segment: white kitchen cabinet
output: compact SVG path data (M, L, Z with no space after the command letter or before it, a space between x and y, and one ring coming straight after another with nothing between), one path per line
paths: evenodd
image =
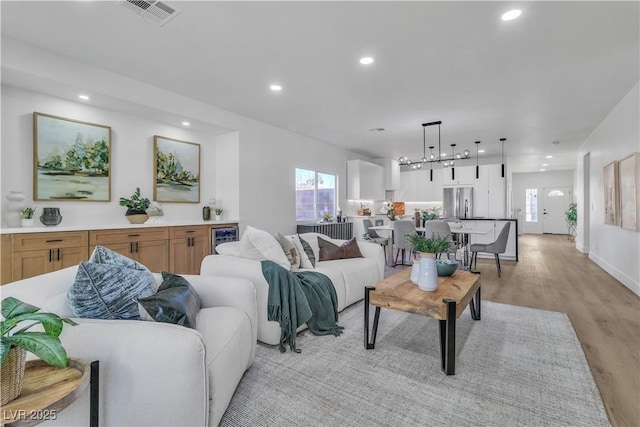
M405 202L430 202L442 200L442 171L439 169L433 169L433 181L430 181L430 172L428 168L415 171L406 171L401 173L401 187L400 194Z
M349 160L347 163L347 197L351 200L367 200L380 201L385 199L385 174L382 166L361 160Z
M375 163L380 165L384 167L385 177L385 191L396 191L401 190L401 172L399 162L395 159L387 158L382 159L378 159L374 160Z
M474 193L473 216L484 218L505 218L505 179L501 177L501 165L493 164L491 165L481 165L479 168L479 178L475 179L474 188Z
M415 171L406 171L401 173L401 188L399 192L399 197L402 201L409 202L413 202L417 201L418 197L417 190L417 176Z
M455 175L456 176L452 177L452 168L448 167L442 169L442 182L443 186L452 186L473 185L475 180L475 166L455 166Z
M488 191L488 218L506 218L506 178L501 178L501 165L499 164L487 165L488 173L488 184L489 182Z

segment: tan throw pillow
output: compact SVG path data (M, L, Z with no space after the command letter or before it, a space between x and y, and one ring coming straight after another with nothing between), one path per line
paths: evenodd
M339 259L343 259L363 257L357 244L355 237L339 246L333 243L318 237L319 253L319 261L326 261Z
M290 268L291 271L297 271L300 267L300 256L296 247L291 239L281 234L282 233L277 233L276 238L280 244L287 258L291 265Z

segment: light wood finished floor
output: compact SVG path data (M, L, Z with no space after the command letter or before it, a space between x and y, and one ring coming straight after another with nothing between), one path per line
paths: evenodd
M498 278L494 259L478 259L478 268L482 274L482 299L502 303L563 312L567 313L579 339L600 392L612 426L619 426L640 427L640 298L574 248L576 246L561 235L522 235L519 240L520 262L502 261L502 278Z

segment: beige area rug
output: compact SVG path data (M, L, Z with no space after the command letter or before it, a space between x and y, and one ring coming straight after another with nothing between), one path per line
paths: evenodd
M297 342L303 353L280 353L276 347L259 345L255 362L243 378L222 421L221 426L603 426L609 425L602 401L571 323L565 314L483 301L481 321L472 321L468 308L457 323L456 376L446 376L440 369L438 322L432 318L382 309L375 350L365 350L363 343L363 302L356 304L340 313L340 324L346 327L341 337L328 336L318 337L306 332L300 334Z

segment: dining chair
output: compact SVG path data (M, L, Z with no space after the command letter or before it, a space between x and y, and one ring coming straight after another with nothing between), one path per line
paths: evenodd
M457 247L456 243L453 238L452 232L448 223L444 221L425 221L425 237L429 237L434 236L444 238L450 243L449 250L442 253L446 253L448 259L450 256L450 254L454 254L454 258L457 251ZM436 256L440 257L440 253Z
M408 240L408 236L416 232L415 223L411 220L397 220L393 222L393 247L397 250L393 266L398 265L397 261L399 253L402 253L401 265L409 265L404 263L406 250L409 250L411 255L412 250Z
M470 246L470 249L472 253L470 266L473 266L475 261L475 267L477 267L477 252L494 253L499 278L501 275L501 269L499 255L505 252L511 223L510 221L505 223L498 237L494 242L486 244L475 243Z
M363 224L371 242L377 243L385 247L388 245L390 239L379 235L374 228L372 230L373 225L370 219L364 219Z

